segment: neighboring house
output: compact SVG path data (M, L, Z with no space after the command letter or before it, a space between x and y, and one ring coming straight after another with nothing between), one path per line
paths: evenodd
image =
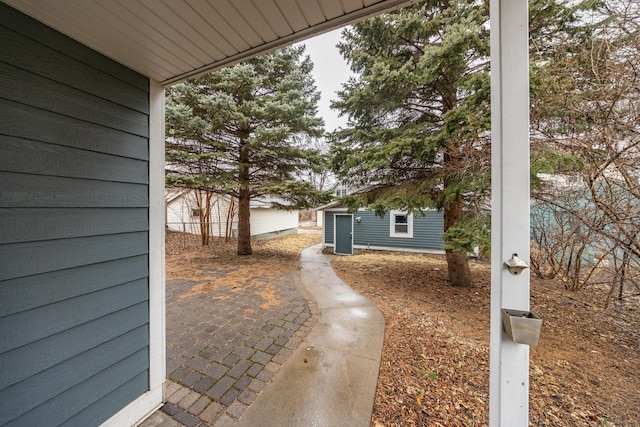
M363 208L351 213L348 212L346 207L339 202L335 202L318 208L323 213L322 234L323 247L332 247L335 254L352 254L355 249L387 250L432 253L445 253L442 249L443 243L442 237L444 221L442 211L426 210L421 213L410 214L400 211L387 212L383 218L376 216L374 212Z
M299 210L294 210L288 211L275 208L274 204L279 203L286 206L286 202L281 200L265 198L257 198L251 200L251 215L250 219L251 225L251 233L252 239L262 239L279 236L280 235L297 233L299 222Z
M606 236L625 235L632 235L637 228L634 220L640 213L640 203L623 178L614 168L608 168L604 173L606 181L601 178L595 181L595 187L600 189L599 194L602 199L610 202L609 209L629 216L618 223L612 223L601 209L594 201L591 191L578 175L552 174L538 174L539 178L550 188L549 192L554 198L549 202L532 199L530 209L530 219L531 239L538 245L548 248L552 248L557 252L555 257L557 262L562 263L575 264L578 258L585 265L592 265L596 263L610 264L622 258L622 250L617 243ZM621 229L634 230L629 234L621 233ZM584 218L589 218L588 224L584 222Z
M337 182L331 190L332 191L333 191L335 197L338 198L344 197L351 193L350 189L345 185L341 182Z
M351 189L344 184L340 181L337 181L330 190L333 194L334 198L339 199L348 195L352 193ZM324 223L324 212L321 207L316 210L316 226L322 227ZM327 206L333 205L332 203Z
M286 205L282 200L266 197L252 198L250 205L250 212L251 234L252 239L263 239L288 234L296 233L299 225L299 210L293 210L287 211L274 207L275 203ZM175 188L166 190L165 194L166 206L166 222L168 230L185 232L193 234L200 234L199 219L199 212L193 190ZM211 236L224 238L230 207L233 211L231 218L231 237L237 237L238 224L237 215L237 207L234 209L229 196L213 195L211 201L211 213L210 217L211 227Z

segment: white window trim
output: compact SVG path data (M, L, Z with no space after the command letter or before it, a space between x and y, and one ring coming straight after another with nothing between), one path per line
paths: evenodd
M413 214L408 213L405 211L390 211L390 237L395 238L413 238ZM396 215L407 216L407 233L397 233L395 230L395 219Z

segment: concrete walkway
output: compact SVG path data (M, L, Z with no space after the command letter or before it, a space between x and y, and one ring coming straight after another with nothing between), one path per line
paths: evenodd
M323 255L319 244L303 251L301 258L302 282L316 301L322 318L284 365L273 381L259 396L240 420L239 426L283 427L288 426L336 426L366 427L370 425L384 336L384 318L375 306L336 277L329 263L331 256Z
M203 305L210 304L221 295L211 294L210 299L194 300L184 306L168 297L168 313L174 311L183 326L175 329L168 339L168 348L187 348L192 350L169 355L169 377L175 381L168 381L165 406L141 425L145 427L202 426L333 426L369 426L377 381L384 335L384 318L375 306L337 278L329 263L333 256L321 254L321 244L302 251L300 276L293 272L278 278L277 282L289 302L285 307L269 310L258 324L278 324L288 339L280 341L268 328L250 327L257 319L232 320L233 326L244 328L238 333L244 337L239 347L224 334L229 332L218 316L209 314L205 322L198 320L193 326L194 313L201 315L212 312ZM218 362L202 360L212 348L213 343L233 356L234 366L251 367L242 372L231 365L224 371L226 357ZM236 313L247 313L241 306L249 303L250 295L224 296L224 306ZM250 351L246 348L268 343L253 334L259 331L269 334L269 340L282 347ZM198 387L199 382L188 385L199 378L212 388L205 390ZM182 293L181 282L175 282L173 293ZM211 322L219 326L218 334L213 333ZM299 287L291 285L299 278L303 285ZM268 360L258 360L270 353L275 354ZM219 313L229 322L230 313ZM304 295L291 293L297 287ZM206 334L193 331L205 327ZM300 305L300 300L308 302L308 307ZM199 368L194 365L194 360L203 365ZM235 398L224 401L228 394ZM216 368L215 377L210 373ZM251 337L255 342L246 342Z

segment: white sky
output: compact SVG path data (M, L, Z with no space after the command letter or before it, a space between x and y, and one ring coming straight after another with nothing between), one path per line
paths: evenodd
M330 101L337 98L335 92L341 89L341 84L347 81L351 73L346 63L336 48L336 44L339 43L341 28L301 42L306 45L306 52L311 58L314 64L313 76L317 87L321 93L321 99L319 103L319 115L325 120L325 131L332 131L341 126L346 124L346 117L338 117L338 113L330 109Z

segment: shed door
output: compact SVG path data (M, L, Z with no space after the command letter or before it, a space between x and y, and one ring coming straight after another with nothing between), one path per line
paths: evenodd
M335 245L334 252L337 254L352 254L352 215L335 215Z

